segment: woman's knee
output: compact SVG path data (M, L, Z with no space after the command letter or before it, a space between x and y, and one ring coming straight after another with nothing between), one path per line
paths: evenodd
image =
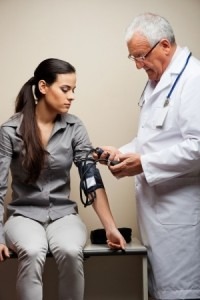
M22 259L27 258L25 259L35 260L40 259L44 261L45 261L48 248L44 246L42 248L41 246L39 247L36 245L29 245L31 246L21 247L17 250L17 251L19 259L21 258Z
M79 248L71 246L69 248L69 246L67 247L59 247L58 251L55 254L55 256L61 258L59 259L65 260L69 262L70 261L76 263L83 260L83 249L79 247Z

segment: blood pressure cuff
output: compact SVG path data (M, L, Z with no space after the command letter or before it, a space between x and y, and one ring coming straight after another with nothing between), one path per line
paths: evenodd
M82 190L84 191L85 195L87 195L92 192L93 192L97 189L102 188L104 188L104 185L99 171L96 167L96 164L93 162L82 163L84 162L77 164L79 172L80 178L81 178L80 185Z
M90 239L92 244L106 244L107 239L105 229L95 229L90 232ZM130 228L124 227L122 228L118 228L118 229L128 244L131 240L132 236L132 229Z

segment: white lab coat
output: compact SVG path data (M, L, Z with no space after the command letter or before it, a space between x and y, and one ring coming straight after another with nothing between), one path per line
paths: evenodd
M164 108L163 105L172 85L183 66L189 53L188 49L178 47L173 59L154 90L149 82L140 100L141 112L137 137L130 143L119 149L124 153L129 152L136 152L141 154L141 159L144 172L135 177L138 221L143 243L147 246L150 264L149 287L151 294L157 299L191 299L200 298L200 62L192 56L186 68L178 82L173 92L168 106Z

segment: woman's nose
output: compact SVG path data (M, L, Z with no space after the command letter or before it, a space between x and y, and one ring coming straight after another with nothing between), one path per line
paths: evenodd
M70 100L74 100L75 96L74 95L74 91L70 90L72 91L68 91L67 95L67 99Z

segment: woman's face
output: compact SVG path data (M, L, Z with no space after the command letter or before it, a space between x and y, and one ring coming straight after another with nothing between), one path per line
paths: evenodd
M57 79L52 85L48 85L43 79L39 83L39 89L42 95L43 95L39 102L38 101L38 106L42 105L44 107L50 112L58 114L66 113L70 110L71 103L74 99L74 93L76 86L76 74L74 73L71 73L67 74L59 74L57 75Z

